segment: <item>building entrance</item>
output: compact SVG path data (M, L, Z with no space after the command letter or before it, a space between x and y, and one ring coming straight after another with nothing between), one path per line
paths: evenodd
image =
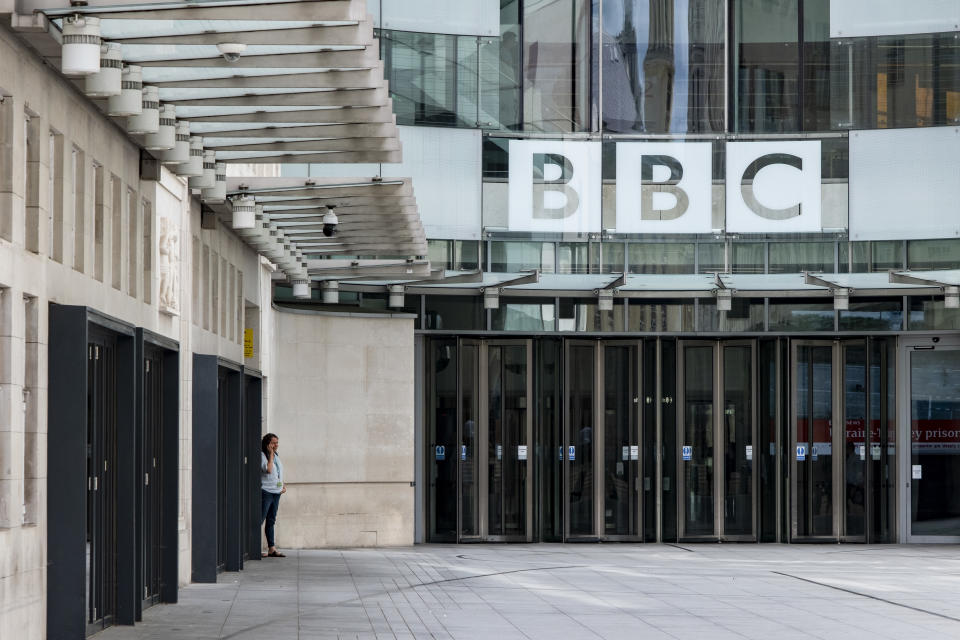
M717 339L653 337L629 340L569 338L507 340L448 338L426 340L427 539L431 541L819 541L890 542L895 538L896 337L813 340L778 337Z
M433 347L435 408L432 415L429 451L430 478L431 532L435 539L466 541L527 541L532 540L532 427L531 345L529 341L496 341L462 340L457 344L435 343Z
M755 397L756 359L754 342L682 341L680 362L681 416L677 426L680 458L679 491L680 539L712 539L755 540L756 509L754 501L756 480L754 447L757 439Z
M796 340L792 345L792 403L790 468L792 504L791 538L795 540L841 540L853 542L875 541L886 537L893 512L892 470L894 457L893 372L894 363L889 340L852 339L835 341Z

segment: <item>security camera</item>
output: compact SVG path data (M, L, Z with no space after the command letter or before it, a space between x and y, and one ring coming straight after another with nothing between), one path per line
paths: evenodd
M225 60L232 63L237 61L245 50L247 45L243 43L221 43L216 46Z
M323 224L322 233L327 237L333 237L336 233L338 223L338 219L334 211L334 205L327 205L327 211L322 220Z

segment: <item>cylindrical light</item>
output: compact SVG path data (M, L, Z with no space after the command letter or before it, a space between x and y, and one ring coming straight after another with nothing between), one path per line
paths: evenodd
M100 50L100 66L99 71L86 77L85 82L85 93L92 97L107 97L120 95L122 78L122 61L121 46L116 43L102 43Z
M333 280L329 281L323 281L321 284L321 299L324 304L337 304L339 301L339 285L338 281Z
M203 170L201 176L189 178L189 187L199 189L212 188L216 186L216 162L215 157L217 153L213 150L204 150L202 164Z
M142 86L142 67L135 65L127 65L122 68L121 77L121 90L119 95L109 97L107 111L110 116L130 116L140 114L142 110L143 99Z
M960 287L954 286L944 286L944 307L950 309L955 309L960 308Z
M203 164L203 137L191 136L189 140L190 153L188 161L177 166L175 170L179 175L187 177L195 177L202 176L204 171Z
M847 288L838 288L834 290L834 306L835 310L843 311L849 309L849 298L850 290Z
M717 310L721 312L727 312L732 310L732 291L728 289L718 289L716 292Z
M100 19L95 17L75 15L64 18L62 33L62 53L61 72L66 75L86 75L98 73L100 69Z
M483 289L483 309L490 309L494 310L499 309L499 288L495 287L490 288Z
M306 279L296 279L292 281L293 287L293 297L300 299L309 299L311 296L310 280Z
M215 170L215 186L210 188L203 188L201 192L201 197L204 201L216 203L224 202L226 198L226 164L222 162L217 162Z
M127 125L127 131L132 134L145 134L156 133L159 131L160 119L159 89L154 86L145 86L142 90L142 108L140 113L128 118Z
M160 158L162 164L180 164L188 162L190 158L190 134L189 122L183 121L177 121L175 128L175 144L173 148L163 153Z
M175 105L165 104L161 109L159 115L159 125L157 133L148 133L145 137L144 148L150 150L166 150L173 149L176 143L176 128Z
M612 311L614 307L613 294L613 290L607 289L598 290L598 309L601 311Z
M233 212L232 225L233 229L254 229L256 220L256 203L254 196L245 195L237 198L233 199Z
M404 293L405 289L404 285L389 285L388 288L389 293L388 300L388 306L391 308L402 308L404 305Z

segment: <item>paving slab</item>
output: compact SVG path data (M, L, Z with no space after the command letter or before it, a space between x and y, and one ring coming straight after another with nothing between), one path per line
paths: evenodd
M407 548L286 550L287 558L248 562L243 572L220 574L217 584L183 586L177 605L157 605L146 610L138 625L112 627L95 636L99 640L204 640L358 638L528 639L565 640L569 638L718 639L940 640L960 638L960 548L952 545L879 546L714 544L692 545L587 544L539 545L420 545Z

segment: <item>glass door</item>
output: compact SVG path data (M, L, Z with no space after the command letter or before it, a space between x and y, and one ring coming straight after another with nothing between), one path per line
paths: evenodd
M720 535L725 539L738 540L754 540L756 535L755 462L758 452L755 445L757 441L755 397L756 382L754 342L734 343L721 343L722 407L720 438L723 456L719 463L723 480L721 486L723 513Z
M486 509L485 538L493 540L513 540L520 541L532 539L532 510L530 506L532 498L532 421L529 408L531 388L531 350L528 342L491 342L486 345L486 375L482 377L487 383L485 396L487 421L481 437L486 442L482 449L486 455Z
M640 441L640 408L639 384L641 352L639 343L606 342L603 346L603 363L601 385L603 402L602 409L603 528L602 535L608 539L638 539L641 534L642 495L639 486L641 476Z
M558 452L558 457L564 460L564 478L567 513L565 528L565 538L596 538L597 506L599 502L595 494L596 486L594 481L597 465L594 459L594 437L597 407L597 343L590 341L571 341L566 342L566 378L567 382L566 417L564 424L564 444Z
M834 476L833 433L834 398L834 354L833 343L828 341L794 341L793 346L792 368L793 374L791 436L791 477L792 539L836 538L838 534L834 507L836 502Z
M462 340L458 349L460 376L458 387L459 416L457 422L459 426L458 447L449 454L456 459L452 462L458 468L459 496L459 539L480 537L478 466L479 444L479 423L480 345L478 341Z
M867 527L867 485L868 469L867 458L871 440L868 413L868 408L871 403L869 390L871 375L868 359L867 344L865 340L859 340L842 343L842 374L844 430L842 435L843 458L837 462L842 463L843 490L842 503L843 516L841 536L846 542L865 542Z
M909 367L907 385L909 396L909 422L910 455L906 478L906 501L909 506L907 521L907 540L919 542L960 541L960 432L960 344L945 344L951 339L934 337L905 346L905 364Z
M754 445L756 441L756 385L755 346L752 341L686 341L681 344L680 378L682 383L678 450L680 466L680 538L704 539L754 540L756 528Z
M679 492L681 503L679 507L680 523L679 538L716 537L715 458L716 454L715 421L716 342L682 342L680 352L681 400L678 449L680 456Z

